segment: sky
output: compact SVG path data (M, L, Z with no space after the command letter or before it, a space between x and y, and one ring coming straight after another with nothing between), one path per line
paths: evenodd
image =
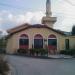
M32 24L41 23L41 20L44 15L45 17L45 12L46 0L0 0L0 30L4 31L11 28L15 27L24 23L28 23ZM69 32L71 31L73 25L75 25L75 0L51 0L52 16L57 17L57 21L54 25L54 28L57 29Z

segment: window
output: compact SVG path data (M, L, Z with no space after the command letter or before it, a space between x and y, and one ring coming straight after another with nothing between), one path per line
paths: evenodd
M28 45L28 41L30 40L26 39L20 39L20 45Z
M66 39L65 41L66 45L66 49L69 49L69 39Z
M29 40L27 35L25 34L23 34L20 36L19 43L20 48L24 49L27 48L28 48L29 44Z
M51 45L56 46L57 44L57 40L55 39L48 39L48 45Z
M39 34L37 34L34 38L34 48L43 48L43 37Z
M34 48L43 48L43 39L34 39Z
M49 34L48 41L48 46L49 50L56 50L57 48L57 40L55 35L51 34L50 36Z

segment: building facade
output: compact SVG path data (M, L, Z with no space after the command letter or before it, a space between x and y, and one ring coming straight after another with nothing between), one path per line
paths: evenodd
M68 35L68 36L64 34L64 32L53 29L53 25L56 21L56 17L52 17L51 14L52 16L51 8L51 4L50 0L47 0L46 5L46 16L42 18L42 24L37 24L33 25L27 24L27 23L17 27L13 28L9 30L6 31L9 33L7 41L7 45L6 49L7 53L12 53L10 54L17 52L18 49L28 49L37 48L41 49L39 48L43 48L47 47L49 55L51 51L55 52L59 52L61 50L70 49L74 49L75 47L75 36L72 36Z

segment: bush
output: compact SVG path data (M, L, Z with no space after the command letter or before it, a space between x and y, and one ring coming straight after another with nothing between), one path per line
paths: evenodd
M40 50L41 55L45 55L49 52L48 51L44 49L40 49Z
M47 55L48 51L44 49L31 49L30 51L30 55L37 55L38 57L39 53L41 55Z
M17 52L23 54L27 54L27 49L18 49Z
M6 75L6 72L10 71L9 70L9 69L8 65L6 61L0 60L0 75Z
M37 49L33 48L35 49L18 49L17 52L21 54L29 54L35 56L33 55L38 55L36 56L41 55L47 55L48 54L48 50L44 49L40 48L42 49Z
M75 49L71 50L62 50L61 49L60 54L71 55L75 55Z
M30 50L30 55L34 55L35 53L35 49L30 49L29 52Z
M1 48L0 50L0 54L5 54L6 52L6 50Z

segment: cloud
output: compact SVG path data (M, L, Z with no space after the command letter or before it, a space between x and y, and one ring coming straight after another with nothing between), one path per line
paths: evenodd
M8 35L8 34L5 30L1 29L0 30L0 38L6 35Z
M41 23L41 19L44 15L44 13L40 11L32 12L28 12L21 14L14 14L8 11L2 11L0 14L0 29L5 30L16 26L24 23L31 23L32 24L37 23Z
M41 19L44 15L44 13L40 11L36 11L38 12L28 12L24 14L20 14L16 16L16 22L17 24L26 23L31 23L32 24L37 23L41 23Z
M75 2L75 1L71 0L68 1L72 1L73 5L72 5L68 2L64 0L58 0L56 1L54 0L54 3L53 0L52 0L53 4L52 2L52 10L53 16L56 16L57 17L57 21L54 25L54 28L59 29L66 31L71 31L72 27L75 23L75 9L74 11L75 7L75 6L73 6ZM37 23L41 23L41 20L44 15L45 15L45 10L44 12L42 11L37 11L33 12L29 11L24 13L25 12L21 13L16 12L18 13L16 14L15 14L11 12L10 13L10 9L9 11L4 10L0 12L0 29L6 29L4 30L17 26L15 25L19 25L25 23L29 23L33 24ZM15 0L18 1L20 0Z
M19 24L26 22L30 23L33 17L33 13L32 12L28 12L24 14L20 14L16 16L16 23Z
M37 12L27 12L23 14L19 14L15 15L11 13L10 12L7 16L7 19L5 19L5 22L10 22L16 24L14 25L18 25L24 23L33 23L31 24L37 23L41 23L41 19L44 15L44 13L40 11L35 11Z
M75 9L74 11L75 7L75 1L71 0L58 0L58 1L54 3L52 11L53 11L53 15L57 16L57 21L55 25L56 30L57 29L60 29L66 31L71 31L72 27L75 23ZM68 3L68 1L69 1L69 2Z
M4 21L2 20L4 19L0 18L0 24Z

